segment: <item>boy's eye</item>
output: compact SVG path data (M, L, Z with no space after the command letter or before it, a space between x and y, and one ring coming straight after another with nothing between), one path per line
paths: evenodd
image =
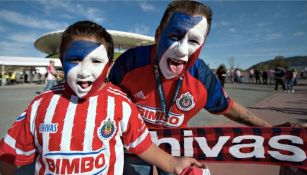
M82 60L78 58L72 58L67 61L74 64L77 64L81 62Z
M102 61L98 60L92 60L92 63L102 63Z

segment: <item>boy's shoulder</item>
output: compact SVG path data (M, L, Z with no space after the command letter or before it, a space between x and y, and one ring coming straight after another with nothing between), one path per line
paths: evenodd
M120 87L115 85L110 82L108 82L106 86L107 86L106 90L108 94L109 95L114 97L117 98L121 99L121 100L126 102L131 103L131 99L129 97Z
M36 96L35 99L38 99L44 97L50 96L55 94L62 95L64 94L65 90L64 83L59 83L61 84L58 84L53 87L49 90L43 92Z

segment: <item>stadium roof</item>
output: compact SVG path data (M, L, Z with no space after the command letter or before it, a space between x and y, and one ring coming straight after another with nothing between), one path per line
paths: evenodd
M113 39L115 47L121 49L126 49L142 45L149 45L154 43L154 38L149 36L143 35L127 32L112 30L107 30L111 35ZM35 41L34 45L38 50L48 54L48 55L58 53L59 49L60 39L62 34L64 30L58 30L60 31L56 31L48 33L47 33L42 36Z
M52 60L50 59L41 58L33 57L20 57L4 56L0 56L0 65L9 66L34 66L34 67L38 66L42 66L47 67L49 64L49 60ZM55 61L55 66L57 67L61 67L61 63L59 59L51 59Z

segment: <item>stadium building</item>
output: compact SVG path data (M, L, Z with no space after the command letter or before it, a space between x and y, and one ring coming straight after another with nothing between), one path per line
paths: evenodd
M59 58L59 48L61 36L64 30L56 31L44 34L35 41L34 44L35 48L42 52L47 54L46 58L41 59L32 57L18 57L0 56L0 61L1 77L0 84L3 85L7 84L7 81L4 75L9 72L17 72L16 82L19 83L25 82L25 76L27 73L28 81L31 82L43 82L41 80L47 72L46 68L49 64L49 60L53 59L55 62L55 66L59 69L61 68L61 64ZM149 36L134 33L112 30L107 30L111 35L113 39L115 49L114 53L114 60L124 51L129 48L144 45L149 45L154 43L154 38Z

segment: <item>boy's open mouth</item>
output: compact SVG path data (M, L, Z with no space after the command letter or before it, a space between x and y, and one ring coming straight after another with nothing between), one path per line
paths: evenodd
M168 58L167 62L169 67L170 71L177 74L181 72L183 69L186 63L185 61L175 59L171 58Z
M92 84L92 82L88 81L83 82L79 81L76 83L83 89L85 89L91 86Z

